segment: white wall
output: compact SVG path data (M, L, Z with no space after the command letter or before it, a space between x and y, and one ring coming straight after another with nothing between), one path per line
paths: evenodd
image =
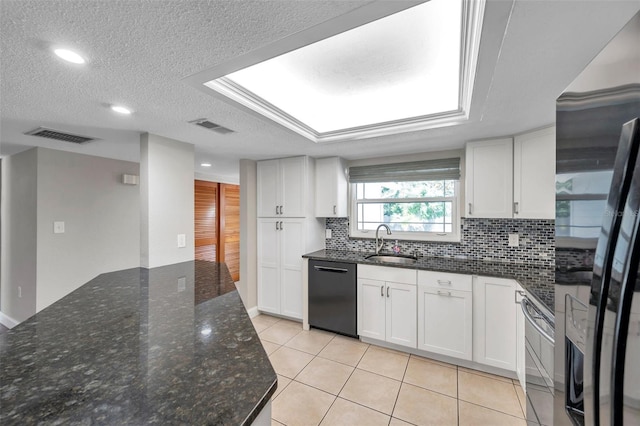
M139 186L122 184L122 174L139 175L139 167L137 163L109 159L42 148L38 148L37 280L37 312L102 273L140 266L140 211ZM53 234L53 221L65 221L65 234Z
M257 162L250 160L240 160L240 268L240 276L239 293L247 310L257 307L257 187Z
M142 267L150 268L182 262L194 260L194 146L189 144L151 134L142 134L140 140L141 155L140 170L141 217L141 235L140 259ZM178 234L186 234L186 247L178 248L177 241Z
M5 315L16 321L21 322L36 313L36 286L37 282L36 265L37 235L36 223L37 213L37 166L38 152L35 148L3 159L2 172L2 195L1 206L2 224L0 253L2 265L0 280L1 302L0 311ZM18 294L18 287L21 287L21 298Z

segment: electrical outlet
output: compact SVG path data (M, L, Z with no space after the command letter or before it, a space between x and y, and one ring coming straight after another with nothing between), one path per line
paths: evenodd
M186 247L186 234L178 234L177 237L177 244L178 248L182 248Z
M177 286L178 292L180 292L185 291L186 287L186 277L179 277L177 281Z
M22 291L21 286L19 286L17 287L18 293L18 298L22 298Z
M519 245L519 234L508 234L508 246L513 247L518 247Z
M332 230L330 229L326 229L325 232L325 238L329 239L332 238Z
M64 233L65 231L65 222L61 221L54 221L53 226L53 232L56 234Z

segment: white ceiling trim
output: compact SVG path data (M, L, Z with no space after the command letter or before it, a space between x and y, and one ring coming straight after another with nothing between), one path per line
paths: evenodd
M459 108L455 110L364 126L329 132L318 132L280 109L224 77L236 71L338 34L425 2L423 1L407 1L399 2L377 1L357 9L351 12L305 30L222 64L187 77L183 81L202 92L228 103L255 117L277 123L283 127L316 143L338 142L364 139L462 124L469 119L484 14L485 0L472 1L465 0L463 4L461 66L461 76L459 84Z

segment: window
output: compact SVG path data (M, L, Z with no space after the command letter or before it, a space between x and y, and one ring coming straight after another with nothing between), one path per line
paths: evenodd
M394 234L392 238L412 240L459 241L459 227L460 220L458 212L459 176L459 159L448 159L388 165L356 167L350 169L351 196L352 202L350 216L350 236L355 237L374 238L377 227L383 223L388 225Z

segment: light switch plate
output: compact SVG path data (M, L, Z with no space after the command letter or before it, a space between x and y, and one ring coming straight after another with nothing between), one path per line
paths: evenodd
M177 237L177 244L178 248L182 248L186 247L186 235L184 234L178 234Z
M177 281L177 288L178 292L181 292L185 290L186 288L186 277L179 277Z
M53 226L53 232L56 234L64 233L65 231L65 222L63 221L54 221Z
M508 234L509 241L508 244L511 247L518 247L519 245L519 234Z
M330 229L326 229L325 232L325 238L329 239L332 238L332 230Z

